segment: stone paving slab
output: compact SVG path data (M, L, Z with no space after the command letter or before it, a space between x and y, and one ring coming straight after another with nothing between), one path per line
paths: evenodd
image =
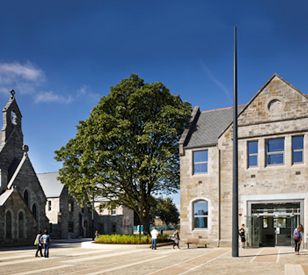
M149 248L118 250L107 250L83 248L79 245L74 244L66 246L54 245L50 250L50 258L34 258L35 248L23 248L11 250L0 250L0 275L16 275L37 274L60 275L64 274L75 275L96 275L101 274L120 275L173 275L177 274L198 275L210 274L219 275L229 274L244 275L277 275L308 275L308 250L302 250L300 255L296 255L291 247L261 248L251 248L239 250L239 257L232 257L231 253L231 248L192 248L188 249L184 246L179 249L172 249L172 246L159 247L156 251Z

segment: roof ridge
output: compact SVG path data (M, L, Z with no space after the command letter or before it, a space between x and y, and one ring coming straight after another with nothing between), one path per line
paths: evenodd
M202 113L215 111L228 109L232 109L233 107L232 105L231 107L227 107L214 109L203 111L200 112ZM238 105L238 107L242 107L248 105L246 104L241 104L243 105Z

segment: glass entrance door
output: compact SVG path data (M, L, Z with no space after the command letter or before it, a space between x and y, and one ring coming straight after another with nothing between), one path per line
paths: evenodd
M301 219L300 202L293 201L291 202L275 202L251 203L250 211L251 216L248 216L246 221L247 227L246 237L248 246L256 247L263 246L269 247L270 246L289 246L293 245L293 229L299 224Z
M247 219L246 223L248 228L247 233L246 231L247 246L254 247L259 247L260 245L260 217L256 216L248 216Z

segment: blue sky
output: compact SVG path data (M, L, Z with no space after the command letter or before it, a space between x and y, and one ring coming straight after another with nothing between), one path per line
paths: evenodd
M237 1L223 0L212 1L206 0L187 1L175 0L136 1L120 0L86 0L21 1L11 0L2 2L0 12L0 107L3 108L9 99L11 89L15 89L15 95L23 116L24 141L30 148L29 155L36 172L50 172L60 169L62 165L54 160L54 151L66 144L69 139L75 136L76 126L80 120L86 120L92 108L96 105L101 97L109 94L110 88L134 72L149 83L162 81L170 90L172 94L179 94L182 100L191 102L193 106L200 106L201 111L232 106L233 90L233 27L237 25L238 45L238 104L246 104L275 72L304 93L308 93L308 1L264 0Z

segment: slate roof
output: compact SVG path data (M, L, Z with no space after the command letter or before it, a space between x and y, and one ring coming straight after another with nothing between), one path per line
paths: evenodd
M3 206L6 201L10 196L13 192L15 190L12 188L8 190L7 190L3 193L0 195L0 207Z
M47 198L56 197L60 197L62 191L64 187L64 184L57 180L58 175L59 176L58 172L50 172L48 173L38 173L37 176L40 182L45 194Z
M216 109L214 110L201 112L195 127L192 132L190 139L185 147L186 149L191 148L195 148L209 146L215 146L218 142L218 137L223 131L233 120L233 107L228 107L230 108ZM238 106L238 114L242 110L245 106Z

